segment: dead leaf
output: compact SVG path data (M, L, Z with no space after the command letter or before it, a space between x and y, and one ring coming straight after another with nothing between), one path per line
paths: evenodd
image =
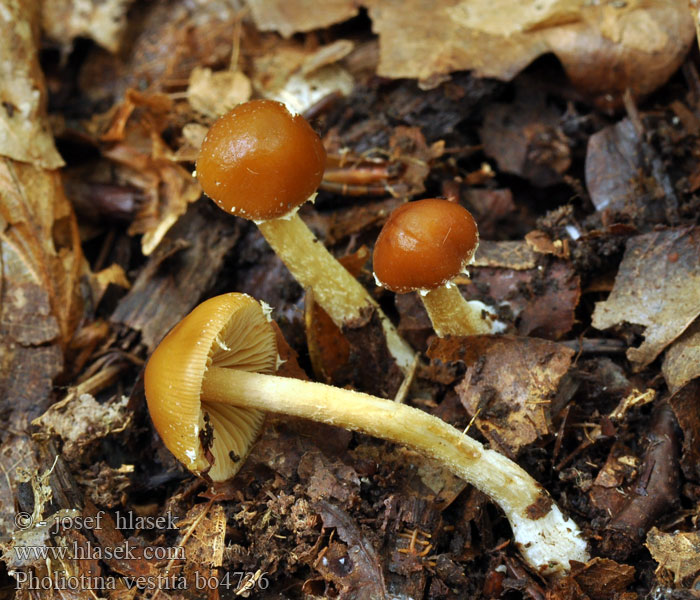
M552 433L551 418L561 408L558 396L560 384L568 371L574 352L553 342L532 338L520 338L512 336L480 336L464 338L435 339L428 350L428 357L446 362L462 361L466 366L466 372L461 383L455 388L464 406L481 432L496 447L513 456L523 447L541 437Z
M304 493L313 501L333 498L339 501L344 505L353 504L358 501L360 490L360 479L353 468L339 461L331 461L318 451L312 450L302 457L297 470L299 478L304 482Z
M670 203L675 197L672 184L662 160L639 132L631 119L623 119L615 125L607 127L589 137L585 163L586 185L593 203L599 211L604 212L604 218L609 221L631 221L647 228L649 223L665 222Z
M700 320L696 320L682 335L671 344L666 353L662 366L662 371L670 391L674 393L679 390L693 379L700 377Z
M552 240L549 235L541 231L535 230L528 233L525 237L526 242L536 252L542 254L551 254L560 258L568 259L570 254L568 239L560 240Z
M700 228L662 230L632 238L627 243L625 253L616 278L613 290L606 301L597 303L592 319L593 326L600 330L625 322L642 325L646 328L644 342L637 348L630 348L626 355L639 369L651 363L672 341L676 340L700 313L700 264L697 259L700 252Z
M326 47L312 49L300 42L290 40L280 43L278 38L271 40L273 44L254 60L253 83L256 90L266 98L273 99L284 103L296 112L304 112L327 96L335 93L344 96L350 95L354 87L354 79L346 69L337 63L328 62L338 54L332 46L329 52Z
M463 185L461 192L465 200L467 207L474 217L478 224L480 236L484 238L496 238L504 220L516 215L517 210L511 190L507 188L497 189L484 189ZM480 244L480 253L482 249Z
M366 0L374 31L379 34L381 53L378 75L395 78L408 77L436 81L451 71L471 69L479 76L510 80L537 57L551 51L560 59L570 79L584 93L606 107L614 105L626 88L631 88L635 95L648 94L666 81L681 63L693 38L693 22L684 0L646 2L641 0L629 0L623 3L601 3L582 0L564 0L542 4L504 0L500 1L448 0L427 4L419 0Z
M328 0L321 5L313 0L249 0L248 4L257 27L262 31L277 31L285 37L289 37L296 32L303 32L321 28L349 19L357 15L360 3L356 0Z
M629 565L621 564L607 558L595 557L583 566L572 569L571 577L575 580L584 592L593 600L606 600L619 597L635 579L635 568Z
M700 531L664 533L654 526L648 533L645 545L649 550L654 560L659 564L659 568L663 568L672 572L674 576L674 583L679 584L686 578L696 574L700 569Z
M0 113L0 216L0 412L3 416L3 426L0 430L0 471L0 531L11 531L15 504L13 489L18 468L23 467L30 472L36 469L32 444L26 432L29 421L43 412L49 404L53 381L64 368L64 351L68 346L83 315L79 279L88 272L82 254L75 215L63 193L59 173L51 170L64 163L56 151L45 115L46 93L35 46L39 15L36 3L14 2L4 4L0 19L7 21L3 29L7 34L0 37L0 53L4 58L0 72L3 103Z
M127 11L134 0L90 0L86 2L79 0L42 0L41 5L42 27L47 37L60 43L68 49L77 37L87 37L114 54L119 50L122 37L127 24Z
M43 75L39 64L37 47L40 12L38 3L19 0L4 1L0 19L3 33L0 38L0 81L0 156L29 163L41 168L54 169L63 166L64 162L56 149L46 114L46 90Z
M492 268L474 269L471 276L475 284L488 291L488 295L502 305L509 306L516 319L516 326L519 334L536 336L551 339L558 339L571 330L575 321L575 313L581 294L579 277L570 262L562 260L553 260L548 265L528 270L515 271L508 269ZM481 251L480 246L477 257Z
M324 527L336 529L338 537L345 542L347 552L334 557L332 552L329 558L320 557L320 562L316 564L316 568L332 581L342 590L351 597L358 600L385 600L389 598L386 588L380 561L372 545L355 522L344 511L324 500L320 500L314 507L321 517Z
M559 111L547 104L545 94L526 84L518 86L516 99L513 103L505 104L492 103L485 110L483 125L480 134L485 153L496 160L501 171L518 175L541 187L555 184L561 180L561 175L566 172L571 164L570 143L560 127L561 115Z
M195 67L190 74L187 96L188 101L194 110L213 119L222 115L237 105L250 99L252 92L252 86L250 80L242 72L229 70L213 72L209 68Z
M597 508L610 514L618 514L626 501L626 496L623 490L624 487L636 473L635 469L630 465L631 459L636 462L636 457L631 454L631 450L619 442L615 442L609 452L605 463L598 473L589 492L590 500Z
M140 205L129 229L130 235L143 234L141 244L143 253L149 256L180 216L184 214L188 205L201 197L201 188L191 172L179 165L175 154L162 139L161 134L167 125L165 116L171 107L171 100L163 94L145 94L130 89L124 101L110 113L108 129L100 135L100 140L117 142L101 150L103 156L118 164L121 169L119 175L123 182L141 190L144 200ZM100 129L99 119L92 127Z

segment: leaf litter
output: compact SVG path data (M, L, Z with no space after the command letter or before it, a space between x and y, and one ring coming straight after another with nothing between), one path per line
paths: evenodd
M697 381L697 148L700 78L691 53L692 19L684 3L555 2L539 6L450 2L424 8L392 2L336 2L302 11L303 2L223 2L61 2L33 9L11 2L1 16L14 35L3 36L6 57L0 123L2 248L0 416L0 543L4 552L0 586L15 588L16 568L43 578L50 572L43 560L16 563L17 545L102 551L132 545L135 559L69 557L59 567L71 576L117 576L108 598L253 597L459 597L636 598L664 587L670 599L690 592L697 570L696 510L700 496L696 442L700 426ZM145 410L140 370L158 340L202 298L236 288L273 304L286 376L317 379L399 398L441 418L519 461L585 530L594 558L555 583L528 571L510 541L512 532L488 499L438 466L409 450L328 426L272 417L237 478L215 492L186 473L161 445ZM409 388L386 365L370 328L334 329L249 224L223 218L202 199L191 169L203 136L216 115L249 96L282 98L307 114L331 156L317 203L300 212L319 237L371 291L421 357ZM378 289L371 278L371 250L379 228L396 206L425 195L443 195L469 208L481 223L482 242L469 276L457 280L463 295L495 307L507 334L438 341L417 298ZM17 528L18 513L49 523L95 518L103 511L102 527ZM177 528L121 527L123 515L176 517ZM136 577L159 577L166 570L184 582L181 589L133 586ZM185 552L159 561L145 557L153 547ZM238 572L242 580L225 590L220 582ZM20 584L16 597L30 597L27 584ZM216 584L195 592L203 578Z

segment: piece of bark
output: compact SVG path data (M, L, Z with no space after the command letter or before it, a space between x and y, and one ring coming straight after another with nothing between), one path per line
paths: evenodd
M141 332L143 341L151 351L167 332L191 310L214 282L222 266L225 255L235 244L239 236L238 221L234 219L216 218L212 214L214 210L200 202L191 207L166 236L140 272L130 291L119 303L111 318L112 323L122 324Z

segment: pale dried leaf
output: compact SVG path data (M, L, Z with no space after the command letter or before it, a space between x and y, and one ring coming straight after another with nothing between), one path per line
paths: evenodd
M45 85L39 64L36 42L38 38L39 12L37 3L18 0L7 0L0 7L0 80L0 155L46 168L58 168L65 163L56 150L46 115L46 102Z
M509 80L537 57L551 51L559 57L572 81L585 93L596 98L620 94L627 86L636 94L648 93L666 81L680 64L693 37L693 23L685 1L675 0L668 2L635 0L601 3L582 0L554 0L532 3L515 0L445 0L428 4L419 0L367 0L367 5L374 29L380 36L381 57L378 74L392 78L407 77L438 81L445 74L458 70L471 69L479 76Z
M302 113L330 94L337 93L343 96L349 96L353 89L355 82L351 75L340 65L333 64L321 67L306 75L301 70L290 74L287 80L279 87L268 87L260 91L265 97L285 103L293 112Z
M119 50L121 39L127 24L127 11L134 0L43 0L41 9L42 17L42 27L47 37L69 47L76 37L88 37L109 51L114 53Z
M672 572L676 583L680 582L684 579L693 575L700 571L700 531L664 533L655 527L649 531L645 545L649 550L654 560L658 563L659 567Z
M117 179L142 191L144 200L129 229L129 235L142 234L141 244L143 253L149 255L180 216L186 212L187 206L201 197L201 188L192 173L177 163L178 156L166 145L159 132L167 126L164 117L170 105L167 97L161 94L142 94L132 90L119 108L110 115L110 124L107 132L102 135L102 139L114 140L118 142L102 151L103 156L115 162L115 175Z
M3 277L3 318L5 323L15 323L13 334L26 343L44 343L57 338L63 345L69 341L80 316L79 279L84 267L75 217L63 191L58 173L35 168L30 165L7 159L0 161L0 242ZM38 328L35 319L48 318L44 326ZM54 318L59 330L54 330L50 319Z
M662 370L670 391L674 393L692 380L700 376L700 320L696 320L668 349L662 365Z
M597 303L592 319L593 326L600 330L625 322L646 326L644 342L638 348L630 348L627 352L627 357L640 368L650 363L672 342L679 337L700 313L700 264L697 259L700 252L700 228L688 229L671 229L638 236L629 240L611 293L606 301Z
M320 47L316 52L305 59L301 69L301 73L306 76L312 73L319 68L332 64L344 58L353 51L355 45L351 40L339 39L330 44Z
M194 110L211 118L216 118L233 108L238 104L249 100L252 92L252 85L247 76L238 71L225 71L213 72L207 67L195 67L190 75L189 84L187 91L188 101Z
M253 18L258 28L263 31L277 31L287 38L297 32L303 32L325 27L348 19L357 15L360 2L356 0L327 0L321 4L314 0L246 0L251 10Z

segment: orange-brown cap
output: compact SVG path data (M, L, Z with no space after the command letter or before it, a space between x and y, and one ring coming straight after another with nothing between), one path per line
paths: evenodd
M169 333L152 354L145 371L145 390L149 411L155 427L166 446L187 468L198 474L206 474L213 481L223 481L232 477L240 468L262 426L264 414L257 410L206 401L200 398L203 377L210 365L264 373L274 373L278 358L275 333L261 305L253 298L244 294L231 293L215 297L200 304Z
M393 211L379 235L374 248L373 264L376 277L383 286L397 293L433 289L448 282L463 270L471 260L478 245L478 230L472 215L460 205L443 199L425 199L405 204Z
M221 117L212 125L203 142L196 167L197 176L204 191L225 211L251 220L262 221L284 216L305 202L318 188L324 172L326 155L321 140L304 118L299 115L293 116L282 103L269 100L254 100L239 105Z

